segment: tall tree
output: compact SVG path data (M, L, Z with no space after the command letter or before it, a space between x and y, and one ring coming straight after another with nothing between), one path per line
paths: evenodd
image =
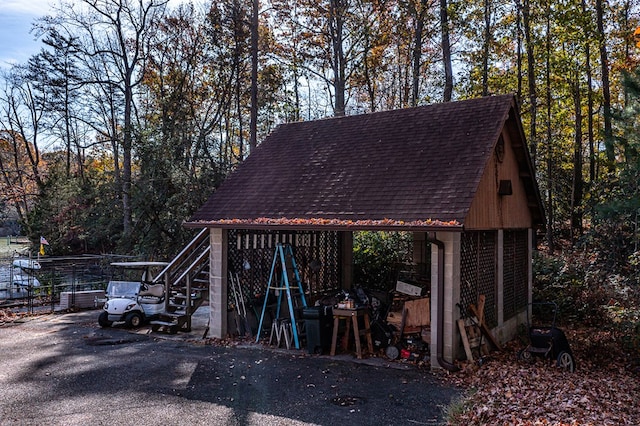
M377 0L358 1L354 7L354 19L356 28L359 28L359 54L361 55L360 64L352 74L352 79L354 106L358 111L371 112L387 108L389 98L394 79L389 73L391 52L393 48L393 38L392 34L396 28L390 15L390 11L386 2Z
M449 16L447 0L440 0L440 15L441 37L442 56L444 72L444 84L443 101L447 102L451 101L453 92L453 72L449 28Z
M427 0L413 1L409 1L411 13L414 19L414 28L412 52L412 80L411 103L412 106L417 106L419 102L420 79L422 67L422 59L423 41L425 30L425 21L427 14L429 5Z
M142 81L148 57L149 41L152 37L157 19L163 14L167 0L85 0L70 7L60 7L58 11L63 21L78 32L78 41L79 57L85 60L85 65L96 79L94 84L114 89L121 95L122 103L121 115L122 133L121 147L122 151L122 172L121 185L118 189L121 196L123 217L123 229L122 242L124 247L129 246L132 227L132 203L131 198L132 176L132 156L134 148L136 117L136 91Z
M362 0L324 0L320 2L312 0L301 0L296 7L299 18L298 22L302 25L304 34L299 47L304 56L305 68L312 80L317 80L326 91L330 100L330 107L334 116L344 116L346 112L350 80L357 68L362 62L362 28L357 28L360 22L354 14L354 2Z
M593 32L593 28L591 28L591 15L587 7L586 1L582 0L581 3L583 16L588 19L583 20L584 34L584 41L585 70L586 78L587 102L587 109L586 113L587 121L587 132L589 159L589 185L592 186L596 178L596 154L595 150L594 107L593 72L591 62L591 43Z
M346 59L344 49L344 30L346 15L348 11L349 4L348 0L329 0L328 17L328 33L331 45L331 50L332 54L331 61L333 72L334 104L334 116L344 116L346 103L345 97L346 87Z
M611 100L609 74L609 65L608 52L606 44L606 37L604 27L604 9L602 0L596 0L595 4L596 12L597 32L598 36L600 57L601 79L603 102L604 138L605 149L609 170L613 171L615 164L615 154L613 136L613 132L611 120Z
M259 15L259 0L252 0L251 23L251 84L250 127L250 149L252 150L257 147L257 131L258 109L258 69Z
M515 93L517 98L519 102L522 102L523 77L522 54L522 41L523 37L522 24L522 4L521 0L515 0L515 7L516 15L515 19L516 29L516 52L517 84Z
M580 236L583 230L582 219L584 182L583 175L583 151L582 124L583 120L582 107L582 100L580 82L576 79L573 84L573 94L574 106L575 126L573 156L573 180L571 202L571 238L574 243L576 236Z
M534 48L535 42L533 34L531 11L531 0L524 0L522 12L526 54L527 58L527 71L528 93L530 121L529 126L529 141L532 159L535 168L537 157L537 88L535 68L535 53ZM547 16L547 20L551 19L550 14L552 9L548 6L546 12ZM550 3L551 0L546 0ZM546 53L551 54L551 52Z
M84 170L83 158L84 150L88 145L81 136L86 128L83 122L87 118L82 115L80 104L81 86L80 71L77 64L77 42L74 36L63 34L45 18L36 23L36 27L43 35L42 41L45 46L40 52L29 59L28 65L33 81L38 81L49 94L48 99L48 111L46 115L47 131L60 139L65 148L65 165L64 169L68 177L75 173L82 177Z
M482 96L488 96L489 92L489 63L492 40L492 27L491 23L492 19L492 0L483 0L483 18L484 23L483 42L482 69Z
M552 118L552 111L551 107L552 103L551 58L552 46L550 2L549 1L545 15L546 20L545 25L545 42L544 46L545 56L545 81L546 118L546 172L545 176L546 190L546 215L547 219L546 230L546 241L549 251L553 252L555 248L554 232L555 226L554 184L553 162L555 146L553 142L553 134L552 129L554 124Z
M48 104L48 91L42 91L43 86L36 83L31 80L28 67L22 66L14 66L4 75L5 85L0 95L0 195L4 202L14 207L22 223L26 224L25 220L37 197L45 179L45 172L40 143L42 127Z

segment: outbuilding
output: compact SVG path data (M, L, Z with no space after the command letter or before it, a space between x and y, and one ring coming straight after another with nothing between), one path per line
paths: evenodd
M487 326L498 341L505 342L514 336L518 325L524 322L531 297L532 261L536 230L544 226L544 213L533 167L524 136L516 99L510 94L375 113L284 124L275 129L221 185L187 223L189 227L210 229L210 333L218 338L227 335L228 268L240 271L260 289L266 282L275 242L287 242L295 247L303 278L312 294L358 285L353 282L352 263L353 231L410 231L413 236L413 261L429 265L431 308L431 365L449 368L457 357L464 356L457 319L482 295L485 299L484 314Z

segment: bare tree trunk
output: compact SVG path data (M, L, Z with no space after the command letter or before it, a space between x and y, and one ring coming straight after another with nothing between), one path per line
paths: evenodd
M258 17L259 7L259 0L252 0L251 36L251 96L250 119L250 139L249 143L251 151L257 147L257 130L258 108L258 61L259 21ZM296 86L297 84L297 75L296 77ZM297 88L296 90L296 97L297 95Z
M613 136L611 116L611 103L608 54L606 44L603 20L604 20L604 13L602 0L596 0L596 18L599 44L601 68L601 79L603 100L604 124L604 138L605 150L608 164L607 165L609 172L615 171L615 152L613 142Z
M530 11L530 0L525 0L523 11L523 18L525 42L527 54L527 65L529 97L530 127L530 135L529 135L531 155L534 168L535 168L537 159L537 91L535 76L535 69L534 42L532 39L532 35ZM548 15L546 20L550 19Z
M371 38L370 29L368 26L364 31L364 42L363 59L362 63L364 79L366 90L368 95L369 103L369 107L371 112L376 112L376 88L375 83L372 78L368 57L371 51Z
M444 87L443 100L445 102L451 101L453 89L453 80L452 63L450 42L449 35L448 10L447 0L440 0L440 14L441 36L441 40L443 59L445 83Z
M427 0L420 0L420 9L413 11L415 16L414 37L412 57L412 87L411 106L417 106L419 97L420 75L422 60L422 50L424 27L424 21L425 17Z
M547 215L546 237L548 249L552 254L555 248L554 233L554 215L555 213L553 199L553 186L554 182L553 177L553 169L554 165L553 161L553 157L552 121L551 106L552 102L551 79L551 44L550 11L548 5L546 17L545 70L546 100L547 109L546 120L546 137L547 141L546 170L547 191L546 204Z
M522 82L523 80L522 71L522 16L521 12L522 6L520 0L515 0L516 10L516 37L517 45L516 43L517 81L517 88L516 95L518 102L522 102Z
M243 114L242 79L242 67L238 57L238 60L235 65L236 67L236 81L235 85L236 99L236 110L238 130L238 156L237 160L242 161L245 155L244 149L244 125ZM253 112L251 110L251 115Z
M574 133L574 141L573 178L571 204L571 239L574 244L577 232L578 237L582 232L582 204L584 183L582 173L583 160L582 155L582 111L580 85L577 80L573 84L574 111L575 121Z
M343 45L344 7L345 9L344 0L330 0L329 17L329 24L331 36L333 57L332 64L334 76L333 85L335 94L334 105L334 116L345 116L345 92L346 88L345 65L345 59Z
M585 71L587 79L587 118L589 157L589 185L592 186L596 178L596 167L595 146L594 123L593 114L594 116L594 102L593 95L592 74L593 72L590 59L590 39L591 41L590 33L587 33L585 39L585 56L586 60L585 65ZM586 1L582 0L582 11L586 16L587 10ZM589 31L588 29L584 31Z
M133 95L131 84L125 84L125 96L124 119L123 141L122 145L123 149L122 178L122 195L123 217L123 239L128 246L132 228L132 210L131 195L132 173L132 149L133 137L132 114Z
M491 0L484 0L484 34L483 49L482 68L483 66L482 75L482 96L488 96L489 92L488 82L490 45L491 39Z

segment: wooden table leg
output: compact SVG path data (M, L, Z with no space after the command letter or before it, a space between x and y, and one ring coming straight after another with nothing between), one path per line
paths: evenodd
M373 355L373 346L371 333L370 322L369 314L365 312L364 319L365 327L365 331L368 347L369 353Z
M338 317L334 317L333 331L332 340L331 350L330 354L331 356L335 356L336 346L337 342L337 338L339 323L339 319Z
M351 329L351 324L348 317L341 317L341 319L344 319L346 324L345 325L345 334L343 338L343 349L345 352L348 351L349 345L349 340Z
M360 341L360 333L358 325L358 317L354 315L352 318L353 325L354 331L354 339L355 341L357 358L362 360L362 353Z

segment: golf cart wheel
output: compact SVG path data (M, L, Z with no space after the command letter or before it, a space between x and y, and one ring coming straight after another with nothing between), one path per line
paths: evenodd
M108 313L104 311L102 312L101 312L98 318L98 322L101 327L106 328L111 326L112 324L112 322L108 320Z
M571 372L575 372L575 362L573 357L570 352L564 351L560 351L557 358L557 366L567 371Z
M125 321L127 327L131 328L135 328L139 327L142 323L143 318L141 314L137 312L132 312L128 314L127 315Z

